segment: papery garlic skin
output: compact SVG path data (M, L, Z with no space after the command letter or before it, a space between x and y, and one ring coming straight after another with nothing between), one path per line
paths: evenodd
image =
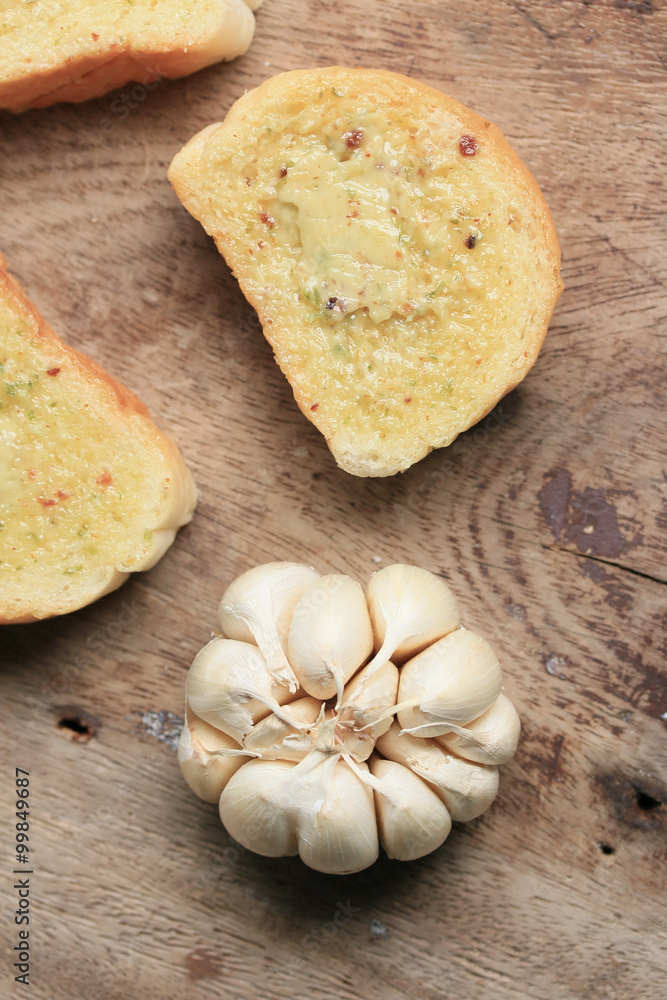
M495 702L487 711L464 727L437 737L434 740L447 751L451 751L461 757L474 762L498 765L506 764L515 755L520 735L521 725L519 716L512 702L501 692Z
M324 753L341 755L346 754L350 756L357 762L365 761L373 752L375 741L368 731L360 730L352 725L342 723L339 715L335 709L327 711L317 728L316 739L316 745L318 750Z
M288 631L295 608L305 588L319 577L312 567L297 563L285 562L274 562L255 567L238 577L225 591L218 609L218 622L225 637L257 645L262 653L274 682L287 686L292 694L297 688L298 684L286 656Z
M460 629L442 638L405 664L401 671L398 696L398 720L404 729L424 737L443 735L448 729L448 723L464 726L478 717L490 707L499 695L502 684L502 672L496 655L486 640L471 631Z
M389 731L378 739L376 748L384 757L408 767L429 784L447 808L452 820L459 822L468 822L486 811L497 795L499 780L498 769L494 766L472 763L449 753L429 739L421 739L401 732L399 724L395 722Z
M395 564L383 568L372 576L367 589L367 601L378 650L370 665L374 668L391 659L399 665L460 626L460 621L456 599L448 586L433 573L418 567L401 564Z
M186 699L195 714L231 737L240 744L252 730L254 724L272 711L289 722L291 718L282 712L280 706L289 696L288 688L273 684L265 661L257 646L230 639L213 639L197 654L188 674L186 682Z
M186 707L186 717L178 743L177 752L180 769L189 787L204 801L213 803L218 801L225 786L234 773L249 760L249 756L232 738L196 716L189 707Z
M251 733L244 740L243 745L246 750L259 752L263 759L285 759L298 761L308 754L315 744L308 734L307 727L315 725L321 713L322 704L312 697L304 697L289 703L289 711L292 719L306 727L306 731L298 730L272 713L255 724Z
M368 658L373 650L374 638L364 593L359 583L342 574L331 574L318 579L304 590L295 608L288 636L288 655L291 666L302 688L309 694L323 701L336 696L340 699L344 685Z
M379 781L375 793L375 803L380 841L389 858L405 861L415 860L439 848L451 831L452 821L446 806L432 789L419 777L407 767L394 761L383 759L374 755L370 762L370 773Z
M389 661L373 672L369 665L361 669L346 685L342 702L338 714L342 724L352 723L355 727L367 732L374 742L380 734L388 730L392 723L392 716L387 717L387 712L395 705L398 693L399 671L393 662Z
M373 674L369 674L367 666L363 668L345 685L341 704L325 713L317 729L317 745L320 750L347 754L358 762L364 761L371 755L378 735L386 731L392 724L391 708L395 703L398 686L398 669L389 662Z

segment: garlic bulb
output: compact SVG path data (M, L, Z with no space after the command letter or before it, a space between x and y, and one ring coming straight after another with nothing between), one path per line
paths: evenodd
M378 751L385 757L408 767L429 784L444 803L454 821L467 822L477 817L491 805L498 791L498 771L496 767L477 764L461 759L447 752L431 740L417 738L402 732L398 723L394 723L388 732L379 738L376 745Z
M388 856L403 861L415 860L437 849L449 835L452 822L446 807L433 790L415 773L401 764L375 756L370 763L371 774L377 779L375 799L380 841Z
M372 625L380 647L371 664L374 668L392 658L397 663L401 663L460 626L456 599L447 585L438 576L418 567L396 564L385 567L372 576L367 589L367 598Z
M186 716L184 726L179 739L177 751L179 766L186 781L190 787L199 797L208 802L218 802L222 791L233 774L252 756L228 736L199 718L186 705Z
M365 597L359 583L344 575L330 575L321 577L305 589L294 611L288 638L288 655L291 666L302 688L315 697L325 700L336 695L340 701L345 683L368 658L373 648L373 633ZM341 629L341 622L347 625Z
M270 675L276 683L288 686L291 692L296 691L298 685L286 656L288 631L295 608L305 588L319 577L311 567L300 564L287 562L275 562L256 567L239 576L225 591L218 608L218 622L225 637L258 645L267 664Z
M399 722L405 730L425 737L441 735L448 731L448 724L466 725L488 709L499 695L502 683L502 674L498 660L490 646L481 636L464 629L459 629L436 642L403 666L400 677L397 712Z
M186 681L187 716L179 746L179 763L190 788L207 801L218 801L221 820L232 837L248 849L272 857L297 854L314 870L340 874L358 871L375 862L380 842L390 857L411 861L433 851L448 837L452 822L468 822L488 808L498 791L498 765L512 758L521 728L516 710L501 691L502 677L497 658L486 640L460 626L454 597L439 577L412 566L391 566L373 576L366 599L360 585L343 574L323 575L298 564L276 563L246 573L229 587L220 605L220 623L227 637L214 639L196 655Z
M483 763L499 765L506 763L514 756L519 739L521 726L519 716L511 702L502 692L488 710L464 727L450 727L452 731L435 738L436 742L444 748L468 760Z

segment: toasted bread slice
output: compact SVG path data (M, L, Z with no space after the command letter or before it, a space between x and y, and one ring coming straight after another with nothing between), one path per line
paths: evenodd
M501 397L520 382L535 361L561 288L559 247L549 212L537 185L497 128L437 90L387 71L333 68L288 72L270 79L234 103L225 120L197 134L174 158L168 175L182 203L213 237L259 316L266 336L303 412L323 433L340 467L358 476L386 476L403 470L435 448L445 446L487 413Z
M77 102L97 97L132 80L153 86L160 78L185 76L218 61L232 59L248 50L256 23L252 12L262 0L118 0L90 2L69 0L56 4L43 0L0 0L0 107L15 110L42 107L61 101Z
M65 345L34 309L0 257L0 623L27 622L75 610L120 586L130 572L148 569L158 561L174 539L178 527L190 521L196 502L196 487L174 442L153 424L145 407L133 394L92 361Z

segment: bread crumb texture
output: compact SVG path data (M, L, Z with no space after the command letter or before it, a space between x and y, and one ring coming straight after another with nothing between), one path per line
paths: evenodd
M248 50L256 26L253 11L262 3L255 0L119 0L88 2L81 0L0 0L0 107L22 110L28 107L41 107L60 101L80 101L97 97L132 80L153 86L162 78L186 75L218 61L232 59Z
M5 272L0 271L0 621L25 621L61 613L86 604L121 584L129 572L153 566L173 540L178 526L191 519L196 499L195 485L174 443L157 429L140 402L96 365L67 347L43 322Z
M389 475L406 468L433 448L444 446L479 419L524 376L535 361L560 290L560 252L547 206L536 184L496 127L434 89L388 72L333 68L285 73L241 97L223 123L206 128L175 157L169 175L181 201L215 239L259 317L302 410L324 434L340 466L357 475Z

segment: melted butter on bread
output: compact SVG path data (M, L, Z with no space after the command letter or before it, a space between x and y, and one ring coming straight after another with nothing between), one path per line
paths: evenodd
M323 432L340 466L358 475L388 475L407 467L434 447L444 446L483 415L524 376L536 358L560 289L558 245L548 211L536 184L496 129L464 107L429 88L386 72L331 68L283 74L244 96L231 110L226 121L199 134L176 156L169 174L182 202L214 237L258 314L301 408Z
M147 89L138 91L140 100L164 78L181 77L223 59L232 59L246 51L252 39L256 20L251 12L261 4L252 0L96 0L0 0L0 107L19 111L29 107L43 107L59 101L81 101L96 97L133 80ZM125 94L111 104L111 111L123 117L138 103Z
M76 609L120 585L130 572L154 566L172 542L179 526L190 520L196 500L196 488L174 443L154 426L141 402L100 369L59 340L24 298L17 284L0 268L0 621L26 621Z

